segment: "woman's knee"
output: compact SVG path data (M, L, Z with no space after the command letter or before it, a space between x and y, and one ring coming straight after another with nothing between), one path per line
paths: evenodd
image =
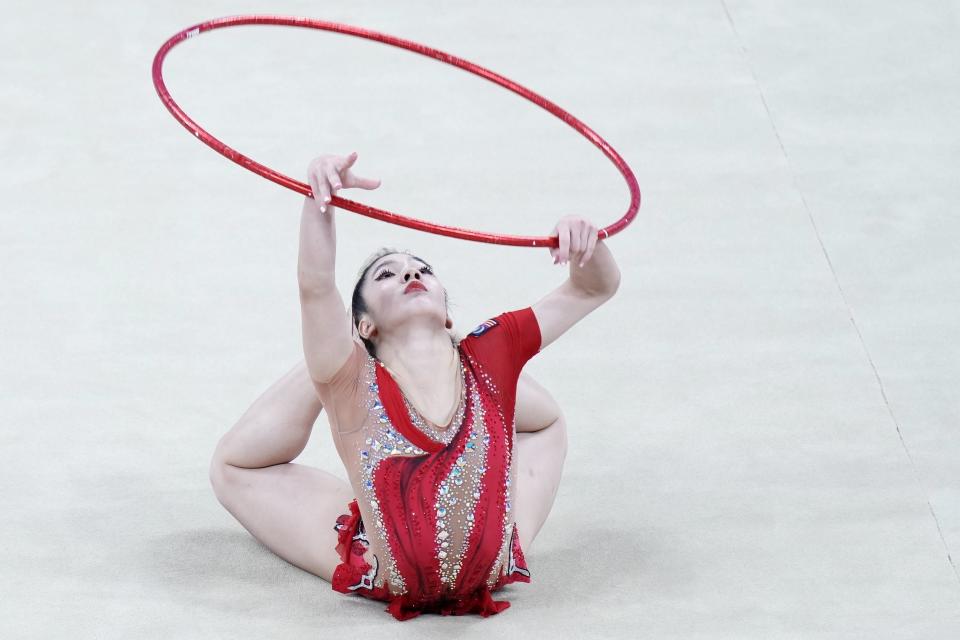
M223 457L218 451L212 456L208 471L208 478L215 495L222 505L226 506L231 494L231 489L237 486L237 480L244 471L250 471L235 466L225 461ZM246 480L249 481L249 475Z
M214 453L211 459L208 471L209 481L214 492L218 499L222 504L224 493L227 489L230 479L230 465L223 461L222 457Z
M562 415L546 427L537 431L523 432L517 434L519 460L522 471L531 476L540 475L552 469L561 469L567 456L568 446L567 427L565 419Z
M550 454L556 458L562 463L566 458L568 447L568 441L567 426L565 417L561 414L554 423L547 427L547 431L549 438L545 444L550 450Z

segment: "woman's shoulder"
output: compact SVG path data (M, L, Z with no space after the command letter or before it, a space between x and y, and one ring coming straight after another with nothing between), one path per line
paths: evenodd
M540 336L535 317L530 306L520 309L505 311L482 322L463 339L461 346L471 359L502 384L510 385L514 383L525 363L538 353L540 344Z
M512 348L521 347L527 352L531 349L536 341L538 348L540 336L536 318L531 307L527 306L519 309L504 311L483 321L465 336L462 341L469 346L484 345Z

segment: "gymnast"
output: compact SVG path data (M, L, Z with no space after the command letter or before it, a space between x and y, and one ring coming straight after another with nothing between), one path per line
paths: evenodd
M270 386L219 441L209 467L215 497L257 540L286 561L330 582L334 590L388 603L386 609L400 621L428 612L444 615L497 614L511 604L490 595L508 583L531 581L524 557L554 504L567 449L566 422L551 394L521 370L527 361L616 293L621 275L609 249L598 238L598 227L579 216L563 216L552 230L558 246L549 248L554 264L570 264L568 279L533 305L492 316L464 337L454 333L445 291L431 264L407 252L381 247L360 267L348 313L335 283L336 234L331 196L343 188L376 189L381 181L355 175L356 151L347 156L323 154L310 162L306 173L314 196L306 196L301 214L298 269L304 359ZM302 452L321 409L327 409L331 435L350 482L327 471L291 461Z

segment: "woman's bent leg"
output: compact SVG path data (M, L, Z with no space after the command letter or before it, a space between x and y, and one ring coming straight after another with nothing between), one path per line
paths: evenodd
M301 453L310 437L314 424L322 408L322 403L309 376L305 362L301 361L261 394L227 433L222 436L216 448L215 459L222 463L244 468L260 468L293 460Z
M567 451L567 436L565 418L561 415L558 419L544 429L516 433L514 451L517 458L516 519L521 548L526 553L543 525L552 508L559 486Z
M330 582L340 559L336 551L338 536L335 526L338 515L349 512L348 504L354 497L348 483L322 469L295 463L283 463L260 469L245 469L226 464L211 467L211 479L217 499L254 537L274 553L288 562Z
M265 391L219 441L210 465L210 479L217 499L252 535L274 553L292 564L329 581L340 559L335 550L338 536L334 526L338 515L348 512L347 503L354 498L349 483L326 471L289 461L297 457L305 447L322 406L307 372L305 363L301 362Z

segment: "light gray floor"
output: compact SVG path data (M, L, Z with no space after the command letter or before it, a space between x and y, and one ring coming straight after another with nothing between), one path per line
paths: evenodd
M554 512L527 555L533 582L504 590L513 607L493 618L424 616L400 625L374 603L348 598L264 549L216 502L206 469L214 444L261 391L302 357L295 273L300 196L243 170L193 139L163 108L150 81L151 58L165 39L190 24L225 15L265 11L263 2L9 3L1 21L0 394L3 526L0 539L0 638L340 638L387 632L403 637L652 638L960 638L960 447L957 168L960 164L957 2L721 1L685 2L281 3L272 10L363 26L428 44L485 66L539 92L587 123L618 150L637 173L644 199L636 222L608 242L624 274L618 296L532 360L526 369L559 398L571 426L570 455ZM383 179L381 190L343 196L445 224L546 236L559 216L577 212L607 226L628 206L624 182L599 151L546 111L471 74L392 47L324 32L249 26L207 34L175 48L165 66L169 89L190 115L232 146L298 179L316 153L359 151L358 173ZM566 277L544 249L499 247L428 235L341 212L338 221L338 279L348 288L362 260L381 244L407 248L430 260L449 290L458 329L536 301ZM343 474L322 415L308 449L297 460Z

